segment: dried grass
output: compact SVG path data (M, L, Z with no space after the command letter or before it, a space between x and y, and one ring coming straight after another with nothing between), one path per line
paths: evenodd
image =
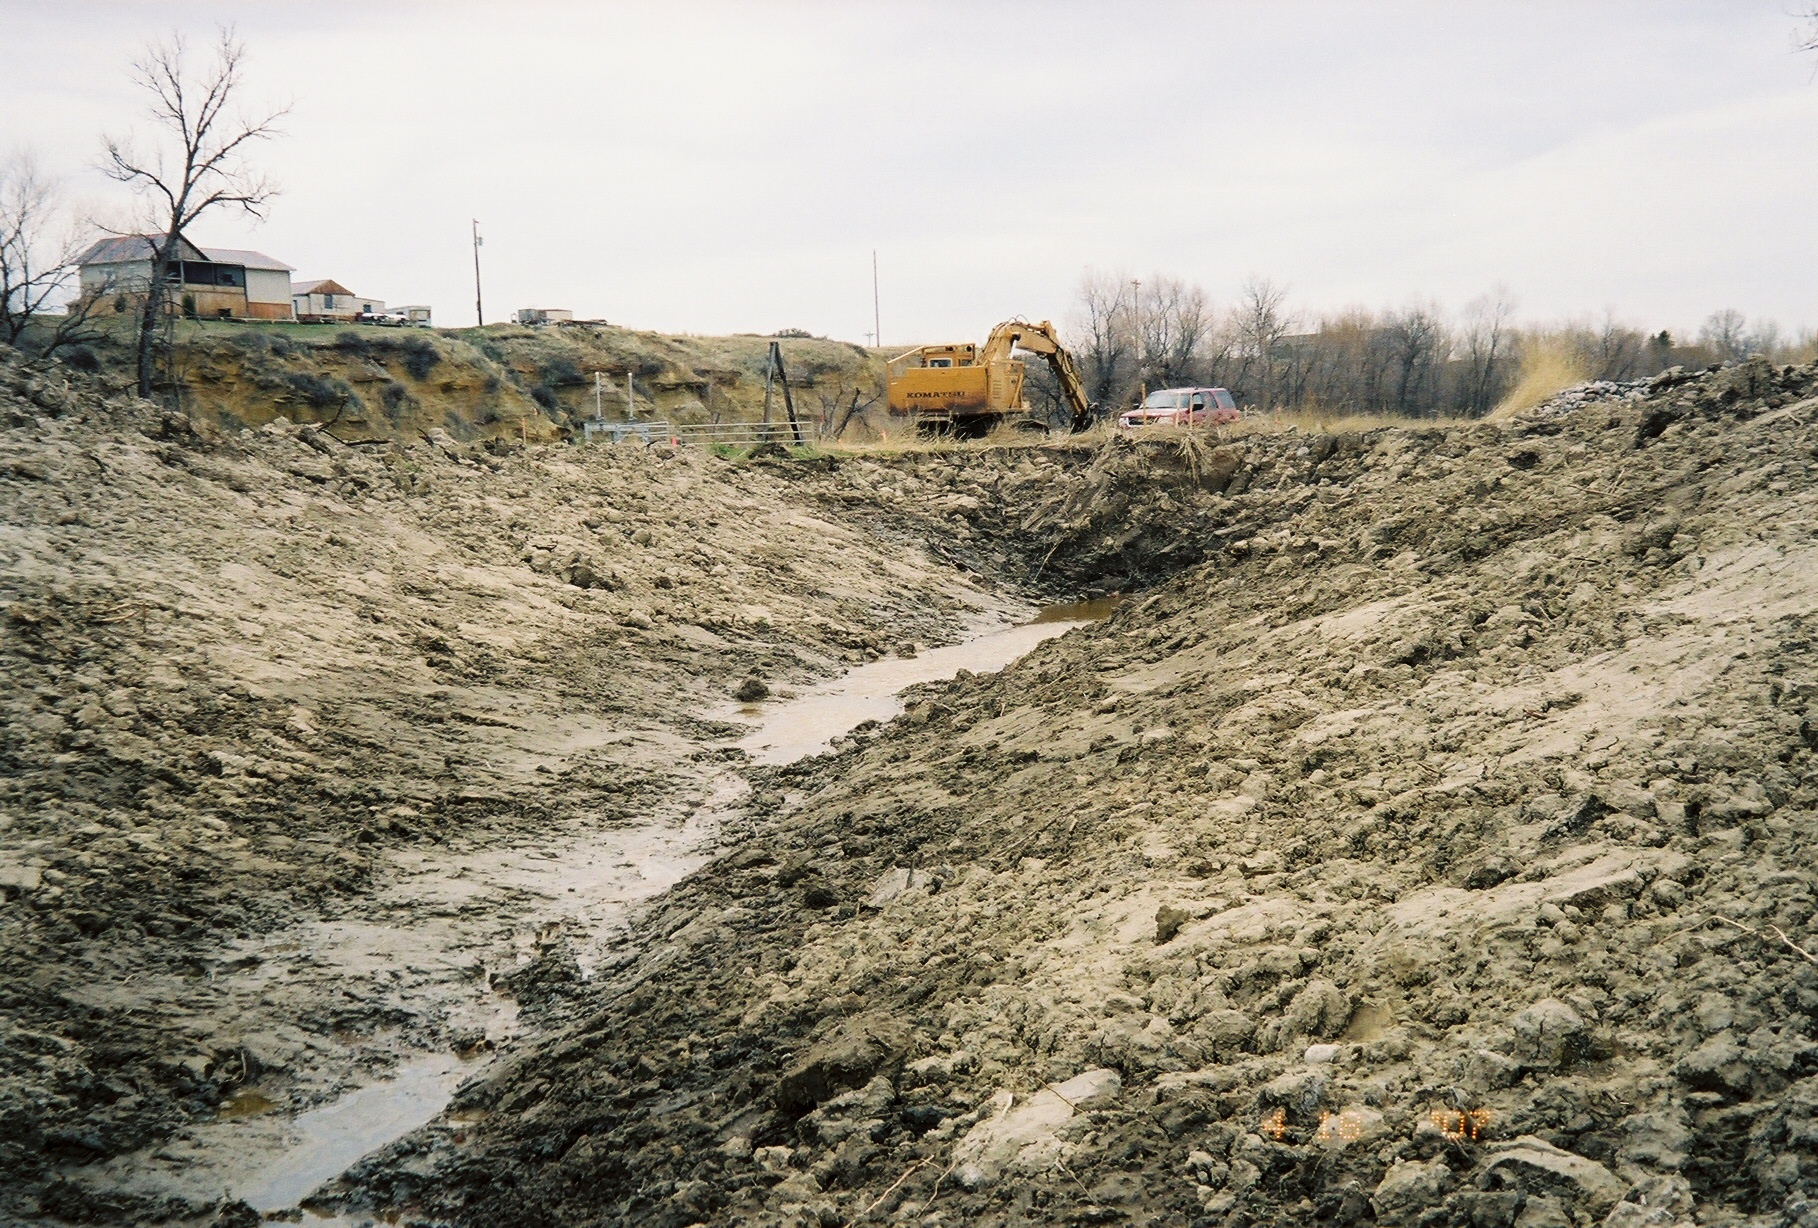
M1582 359L1570 346L1559 340L1546 339L1530 347L1523 360L1521 376L1516 385L1488 415L1490 421L1502 421L1540 405L1564 389L1585 381L1589 376Z

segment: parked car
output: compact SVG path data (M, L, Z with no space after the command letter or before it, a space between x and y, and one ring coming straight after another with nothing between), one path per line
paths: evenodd
M1130 428L1157 425L1179 426L1209 424L1217 425L1236 421L1241 417L1232 394L1225 388L1187 387L1160 390L1149 394L1140 407L1126 412L1119 417L1119 427Z
M363 312L357 314L355 318L356 323L372 324L387 326L404 326L412 322L405 316L400 314L388 312Z

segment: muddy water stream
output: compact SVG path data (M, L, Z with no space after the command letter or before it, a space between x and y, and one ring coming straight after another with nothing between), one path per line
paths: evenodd
M747 705L736 710L739 719L760 721L760 727L738 743L756 764L782 765L828 749L831 741L870 719L883 723L902 713L901 692L914 684L953 678L962 669L984 674L1005 667L1045 640L1109 615L1118 603L1116 597L1097 600L1046 607L1029 622L989 630L954 645L932 649L908 658L890 657L856 667L844 675L789 700L769 705Z
M631 828L553 833L532 847L491 849L461 855L430 849L400 852L379 903L394 921L311 923L253 943L254 976L283 976L283 952L302 952L315 965L366 971L375 965L433 970L484 962L523 963L558 934L586 976L616 943L633 909L705 862L722 821L736 815L749 787L741 776L724 771L686 812ZM375 1150L436 1119L461 1084L485 1068L491 1051L517 1034L516 1004L487 990L484 978L455 990L445 975L420 986L448 1016L489 1041L472 1058L421 1050L390 1067L389 1076L290 1115L260 1088L245 1087L218 1116L147 1152L117 1158L84 1174L86 1182L144 1193L179 1192L200 1200L226 1192L263 1212L283 1212ZM1117 602L1108 600L1049 607L1024 624L984 626L959 644L869 663L795 697L736 709L736 716L759 727L739 743L756 764L781 764L827 749L829 742L868 720L887 721L902 711L901 691L914 684L1000 669L1049 638L1108 615ZM509 918L515 935L502 950L497 931L460 919L477 915ZM368 1223L368 1219L306 1215L305 1222L324 1228Z

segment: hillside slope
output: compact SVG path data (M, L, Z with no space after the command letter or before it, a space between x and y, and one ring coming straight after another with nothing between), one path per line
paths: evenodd
M1818 1065L1814 906L1818 557L1818 369L1756 365L1552 404L1510 423L1324 440L1252 440L1237 464L1130 499L1117 526L1094 520L1080 492L1118 489L1119 452L981 481L925 460L804 477L837 503L864 484L969 526L958 548L1128 563L1135 539L1190 527L1200 562L1099 626L1050 642L1005 672L936 688L873 740L766 778L795 798L742 847L681 883L643 921L635 959L586 987L567 1027L463 1092L464 1141L433 1127L366 1165L349 1190L418 1224L1078 1223L1548 1226L1818 1222Z
M323 425L341 440L418 439L437 429L460 441L499 438L521 443L572 438L596 411L595 374L600 376L599 410L612 422L627 419L626 380L632 380L631 408L638 419L686 423L760 420L764 415L766 365L771 338L673 336L600 324L443 330L191 320L174 327L173 394L189 414L225 426L261 426L276 419ZM833 430L878 408L883 378L882 353L823 338L791 338L781 342L798 412L809 434ZM111 330L77 357L124 385L133 378L132 339L122 320L103 320L98 327ZM773 390L771 420L786 420L781 386Z

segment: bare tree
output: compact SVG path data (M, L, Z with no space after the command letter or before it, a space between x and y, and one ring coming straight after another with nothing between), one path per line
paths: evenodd
M175 33L168 42L152 44L133 65L132 80L150 96L147 113L158 137L147 149L130 138L106 138L103 170L150 200L162 232L153 242L150 273L138 324L137 376L140 395L151 395L154 376L153 354L158 323L169 303L171 272L188 228L207 212L225 206L261 218L278 189L273 182L247 164L245 157L251 145L277 135L276 122L287 110L281 107L251 118L237 111L245 46L227 28L220 31L213 61L191 73L184 37Z
M1285 310L1286 289L1259 275L1251 275L1241 284L1239 303L1234 312L1233 326L1240 364L1238 381L1256 404L1268 408L1276 398L1276 362L1281 341L1293 328L1292 318Z
M1483 416L1501 399L1512 356L1512 331L1516 302L1505 286L1498 286L1490 293L1467 304L1461 340L1465 368L1461 393L1462 408L1471 416Z
M1154 386L1162 387L1197 382L1202 373L1205 345L1213 330L1214 316L1203 288L1157 273L1147 284L1135 318L1145 377Z
M1101 406L1114 405L1135 377L1136 343L1130 280L1121 274L1105 274L1089 270L1082 278L1077 291L1078 315L1072 331L1075 343L1069 347L1081 368L1089 402Z
M1398 412L1412 416L1430 416L1438 410L1437 372L1450 354L1451 341L1437 309L1416 305L1389 317L1385 329L1386 337L1394 355L1396 370L1395 406Z
M1723 361L1740 361L1747 354L1746 321L1742 313L1734 308L1727 308L1714 313L1705 321L1698 335L1698 343L1710 347Z
M834 368L831 380L824 374L817 375L811 386L820 404L817 429L821 438L838 439L853 419L862 415L879 402L885 391L868 368L849 371L844 368Z
M63 298L78 274L77 261L86 243L81 227L63 213L58 183L43 176L29 153L20 152L0 165L0 342L16 347L27 343L44 357L87 337L86 323L94 302L92 297L76 297L62 313L52 315L50 308ZM48 331L33 326L48 324Z

